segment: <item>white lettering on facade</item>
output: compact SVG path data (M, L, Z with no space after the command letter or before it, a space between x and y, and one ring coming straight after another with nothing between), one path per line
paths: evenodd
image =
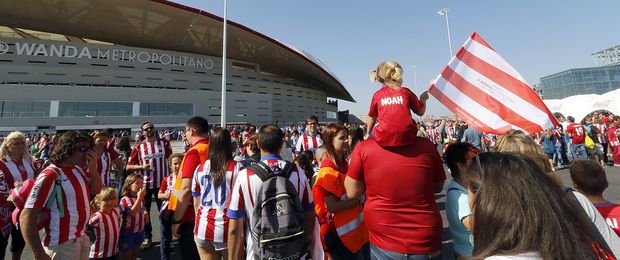
M51 45L50 48L50 53L49 51L50 56L52 56L61 57L63 52L63 45L58 46L54 45Z
M89 49L85 47L84 47L80 53L78 57L78 58L82 58L87 57L90 59L92 59L91 52L90 54L90 49Z
M47 57L48 56L49 56L47 52L47 50L46 50L44 45L39 45L34 54L34 56L42 55Z
M129 57L128 60L132 62L135 62L136 53L134 51L130 51L129 53Z
M154 63L159 60L159 55L156 53L152 53L151 63Z
M210 59L204 59L151 52L140 52L136 53L135 51L118 49L91 49L88 47L78 47L70 45L49 45L33 43L32 44L15 42L16 55L55 57L74 58L82 58L118 61L140 62L141 63L160 63L164 65L182 66L189 67L211 69L214 67L214 62ZM8 52L8 47L5 43L6 47L1 50L5 53Z
M148 62L150 58L151 57L147 54L149 53L144 52L140 52L137 56L139 62L144 63ZM146 57L146 59L141 58L144 54Z
M112 59L113 61L117 61L119 60L118 58L119 54L119 50L115 50L117 49L113 50L112 51Z
M75 58L77 56L78 52L77 48L74 46L65 46L65 55L63 56L70 58ZM71 53L69 52L72 51Z
M98 52L97 57L100 59L109 59L110 50L107 50L104 52L103 53L101 49L98 49Z
M161 64L166 65L170 64L171 60L170 54L169 56L168 54L164 54L160 56L160 60ZM168 61L164 61L164 58L168 59L166 60Z

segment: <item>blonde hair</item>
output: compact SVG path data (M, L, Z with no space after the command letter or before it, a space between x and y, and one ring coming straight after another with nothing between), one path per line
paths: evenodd
M5 139L3 143L1 144L0 149L0 158L5 158L10 161L9 153L10 155L9 146L12 145L17 139L24 141L25 144L26 142L26 138L24 134L18 131L14 131L16 132L11 132ZM30 155L28 147L27 146L22 155L22 156L29 164L33 164L34 158Z
M91 137L92 135L93 139L102 138L108 139L110 138L110 134L108 132L104 131L95 131L91 133Z
M390 86L400 86L402 78L403 70L400 64L394 61L386 61L378 65L377 70L372 70L370 73L370 79L373 84L377 80L383 84Z
M97 211L100 210L98 206L100 202L110 199L112 195L116 196L116 189L115 189L111 187L104 187L99 194L97 194L90 204L91 206L91 214L93 214Z
M510 130L498 138L495 144L494 149L495 152L512 152L521 154L533 160L540 168L554 179L558 184L562 186L562 180L553 172L553 168L543 151L529 135L526 135L522 130Z
M121 191L121 196L130 196L131 194L131 189L130 187L140 179L143 179L143 175L137 173L133 173L128 176L127 177Z

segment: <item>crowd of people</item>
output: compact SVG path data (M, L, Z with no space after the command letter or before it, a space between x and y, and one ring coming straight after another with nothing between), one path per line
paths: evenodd
M613 165L620 163L617 134L619 117L591 114L580 125L570 116L556 128L531 135L514 129L500 136L482 133L462 122L443 119L417 122L411 119L411 111L421 116L425 111L428 92L419 98L401 85L403 70L397 62L383 62L369 76L384 85L373 97L367 128L336 123L320 125L317 116L307 116L303 126L282 127L272 124L239 128L212 128L204 117L196 116L189 119L184 130L158 131L152 122L143 123L135 145L131 148L128 133L108 129L94 132L69 131L50 138L44 133L33 138L16 131L6 136L0 147L0 193L7 196L0 196L0 253L5 254L10 235L12 257L17 260L27 244L36 259L137 259L140 250L149 250L153 244L153 225L160 223L160 259L171 259L173 236L178 238L178 253L186 259L442 259L443 225L435 195L442 191L446 177L442 160L446 163L452 178L446 193L446 213L453 238L455 259L613 259L620 254L620 231L615 223L620 216L620 206L606 200L602 195L608 184L603 166L608 165L607 152L612 151ZM566 186L554 172L557 164L569 164L574 190ZM187 143L185 153L173 153L170 140L181 140ZM26 193L24 207L7 201L8 193L16 196ZM153 200L158 209L158 216L150 214Z

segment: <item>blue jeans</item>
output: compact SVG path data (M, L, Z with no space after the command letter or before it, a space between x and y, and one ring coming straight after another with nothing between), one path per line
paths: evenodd
M146 223L144 231L145 233L145 240L148 239L152 239L152 226L153 218L150 214L150 212L152 201L152 197L155 197L155 201L157 206L157 210L161 208L162 200L158 199L157 195L159 191L159 187L156 188L146 189L146 194L144 198L146 203L145 207L148 213L150 222ZM155 218L159 219L159 215Z
M161 219L160 222L160 230L161 236L160 247L160 251L161 259L164 260L170 259L171 250L172 234L172 220L173 214L169 214L167 219Z
M426 259L434 260L438 260L442 259L442 254L440 254L431 258L428 254L407 254L390 251L380 248L370 244L370 259L375 260L388 260L386 259L393 260L428 260Z
M553 157L553 164L556 165L561 165L562 163L562 149L561 142L560 144L559 142L555 144L555 151Z
M586 160L588 159L588 155L587 155L585 143L580 143L582 144L571 144L571 153L573 157L573 160L577 160L577 151L576 153L577 148L580 148L581 153L584 160Z

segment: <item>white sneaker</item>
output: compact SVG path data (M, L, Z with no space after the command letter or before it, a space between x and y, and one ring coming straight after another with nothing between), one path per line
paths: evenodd
M141 245L141 249L144 250L146 250L151 248L152 240L152 239L148 238L150 239L145 239Z

